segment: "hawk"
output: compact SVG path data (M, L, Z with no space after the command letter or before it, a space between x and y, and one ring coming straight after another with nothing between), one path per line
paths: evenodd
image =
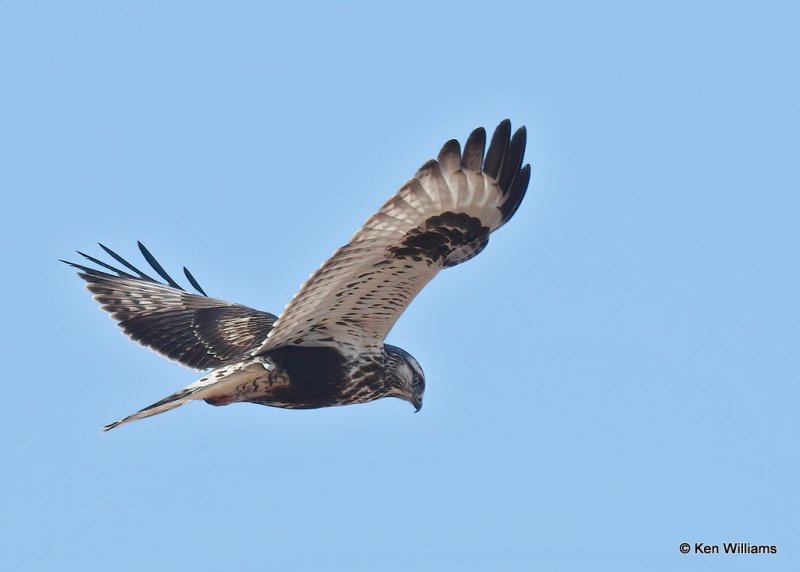
M426 379L418 362L408 352L383 342L398 318L419 292L441 270L469 260L486 248L490 234L505 224L518 209L530 181L530 165L522 166L526 142L525 126L511 135L511 123L504 119L495 130L486 152L486 131L480 127L470 134L462 150L457 140L446 142L435 160L429 160L374 215L305 282L280 316L208 296L188 269L184 268L185 277L197 293L186 292L139 242L140 252L163 283L149 276L110 249L99 245L121 268L77 251L95 267L63 261L76 268L94 297L131 339L191 368L211 371L190 385L129 416L105 426L106 431L125 423L168 411L195 399L219 406L241 401L296 410L369 402L384 397L397 397L421 409Z

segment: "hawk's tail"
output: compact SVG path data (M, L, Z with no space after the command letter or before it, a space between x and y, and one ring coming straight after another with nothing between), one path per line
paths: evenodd
M195 399L194 394L198 392L201 388L190 389L191 385L139 411L120 420L108 424L103 427L103 431L108 431L122 424L155 415L172 409L180 406L189 401Z
M257 359L249 361L223 366L214 370L204 377L184 388L145 408L127 417L104 426L103 430L108 431L122 424L159 414L175 408L193 400L210 400L216 405L222 405L236 401L235 394L236 386L264 375L266 364Z

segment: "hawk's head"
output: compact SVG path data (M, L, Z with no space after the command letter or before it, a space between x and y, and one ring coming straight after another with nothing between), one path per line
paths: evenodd
M425 376L417 360L407 352L397 347L386 344L384 345L386 358L385 367L385 379L389 396L397 397L407 401L413 405L418 412L421 408L425 387Z

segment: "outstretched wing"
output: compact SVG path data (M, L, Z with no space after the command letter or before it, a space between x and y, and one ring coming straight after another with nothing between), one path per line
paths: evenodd
M486 133L482 127L473 131L466 142L463 154L457 140L447 141L436 160L428 161L359 231L304 283L255 354L285 345L318 345L371 346L381 344L400 315L420 291L441 269L459 264L477 255L487 244L490 233L499 228L513 216L522 201L530 180L530 165L522 166L526 140L525 127L521 128L510 138L511 123L506 119L497 127L484 159Z
M168 284L163 284L146 275L107 247L100 245L111 257L134 274L124 271L81 252L80 255L111 273L71 262L62 261L80 270L79 275L100 304L132 339L169 358L195 369L207 369L240 358L264 341L277 318L272 314L208 297L188 270L183 268L187 279L200 294L188 293L172 279L144 246L138 243L141 252L151 266Z

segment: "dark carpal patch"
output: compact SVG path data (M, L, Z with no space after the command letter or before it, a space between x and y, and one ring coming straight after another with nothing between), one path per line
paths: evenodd
M474 256L482 250L488 241L490 229L482 224L480 220L463 213L448 212L428 218L424 224L408 232L399 245L390 247L391 254L398 258L409 258L416 261L427 260L431 265L443 260L445 267L452 266ZM448 256L458 250L458 257L451 260Z

